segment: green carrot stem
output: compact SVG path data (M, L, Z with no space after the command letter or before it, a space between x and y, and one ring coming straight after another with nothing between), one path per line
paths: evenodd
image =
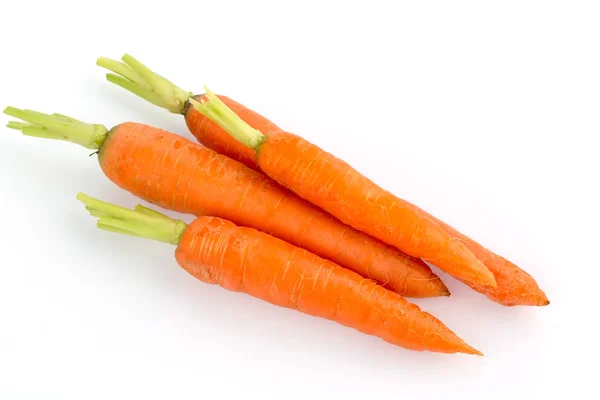
M12 117L20 119L26 122L10 121L7 125L8 128L19 130L25 135L43 138L62 140L73 142L87 148L96 150L100 148L107 136L108 130L105 126L97 124L88 124L60 114L56 114L50 115L31 110L23 110L12 107L7 107L3 112Z
M99 218L97 225L98 228L113 232L155 240L177 245L179 242L183 233L187 229L187 224L180 220L174 220L163 214L140 205L136 206L135 210L124 208L93 198L82 193L78 193L77 199L84 203L92 216Z
M103 224L99 222L97 224L97 228L107 231L135 237L142 237L142 236L126 230L117 228Z
M143 214L157 218L160 218L169 221L173 220L172 219L159 212L138 204L138 205L135 206L134 210L139 213Z
M253 128L244 121L226 105L211 91L205 86L206 96L207 100L197 101L193 99L189 99L190 104L199 112L217 124L227 132L235 139L244 145L253 149L257 148L265 137L259 130Z
M173 113L181 114L185 113L188 104L188 100L194 95L190 92L187 92L153 71L130 55L126 54L122 57L122 62L104 57L97 58L97 65L113 72L106 75L108 81L117 85L158 106L164 108Z

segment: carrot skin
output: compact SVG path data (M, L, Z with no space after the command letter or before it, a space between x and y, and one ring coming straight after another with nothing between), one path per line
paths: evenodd
M395 196L381 188L343 161L324 151L315 145L296 135L284 132L278 132L264 137L256 151L258 163L262 171L285 187L328 212L344 223L383 241L414 257L420 258L430 262L452 275L468 281L486 286L495 286L495 281L491 272L460 242L455 240L433 222L426 218L410 203Z
M263 174L252 170L233 160L181 137L162 130L135 123L124 123L112 129L99 152L100 165L105 174L120 187L149 202L170 210L197 215L212 215L230 220L239 225L251 227L266 232L348 268L383 285L388 289L409 297L428 297L449 295L448 290L440 279L422 261L411 258L383 243L341 223L331 216L280 186Z
M217 284L231 291L242 292L276 305L297 310L306 314L331 320L365 333L379 337L390 343L412 350L451 353L481 354L462 340L440 321L398 295L355 273L293 245L251 228L239 227L229 221L214 217L200 217L187 227L176 250L176 258L180 266L198 279L211 284Z

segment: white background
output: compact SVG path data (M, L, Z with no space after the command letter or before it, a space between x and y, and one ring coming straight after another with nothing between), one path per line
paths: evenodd
M292 398L529 399L588 390L598 369L585 363L597 359L598 269L600 89L600 14L597 1L338 1L240 1L102 2L32 1L4 2L0 5L2 49L0 104L60 113L110 127L125 121L145 122L190 137L182 117L167 113L105 82L103 71L94 65L97 55L118 58L127 51L189 91L201 91L204 84L241 102L344 159L384 187L444 219L533 274L553 303L544 309L500 307L443 274L453 297L416 301L485 353L485 358L410 352L323 320L312 318L198 282L177 266L170 246L100 231L74 196L79 191L130 207L138 201L105 178L89 151L71 144L28 138L3 127L0 136L1 228L0 277L0 399L150 399Z

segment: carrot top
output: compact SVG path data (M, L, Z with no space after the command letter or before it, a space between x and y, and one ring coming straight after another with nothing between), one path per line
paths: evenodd
M210 119L226 131L238 141L248 147L256 149L265 137L259 130L253 128L228 107L223 101L205 86L206 96L207 100L196 101L193 97L189 99L190 104L200 113Z
M115 84L160 107L164 108L173 113L180 114L184 114L189 101L193 94L182 89L163 77L154 72L130 55L126 54L121 58L122 62L104 57L97 58L97 65L109 70L113 73L107 73L106 79Z
M23 110L12 107L7 107L3 112L8 115L26 121L26 123L14 121L10 121L7 125L8 128L19 130L25 135L36 137L69 141L80 145L89 149L99 149L104 142L109 131L105 126L97 124L88 124L67 116L60 114L46 114L31 110Z
M258 130L253 128L228 107L223 101L205 86L206 96L207 100L196 101L193 97L189 99L190 104L200 113L210 119L222 128L238 141L244 145L256 150L264 138L264 135Z
M91 216L99 218L97 225L98 228L112 232L155 240L176 245L180 242L181 237L183 233L187 228L187 224L180 220L174 220L163 214L138 204L133 210L111 204L88 196L83 193L79 193L76 198L84 203Z

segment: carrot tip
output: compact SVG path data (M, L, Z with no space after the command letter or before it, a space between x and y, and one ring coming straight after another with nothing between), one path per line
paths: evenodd
M542 306L546 306L550 304L549 298L548 300L547 298L545 299L542 301L541 301L539 305Z
M481 284L490 288L495 288L497 287L497 283L495 278L493 274L486 268L486 273L485 273L480 276L480 280Z
M448 297L452 294L451 293L449 289L442 280L438 277L437 278L437 285L440 289L440 296L447 297Z
M531 296L533 301L532 301L530 305L542 307L546 306L550 304L550 302L546 295L543 291L539 290L536 297L532 296Z
M473 353L471 354L479 356L484 357L484 354L480 351L476 349L473 349Z
M464 343L462 348L460 350L461 353L472 355L475 355L483 357L484 355L482 352L469 345L465 343Z

